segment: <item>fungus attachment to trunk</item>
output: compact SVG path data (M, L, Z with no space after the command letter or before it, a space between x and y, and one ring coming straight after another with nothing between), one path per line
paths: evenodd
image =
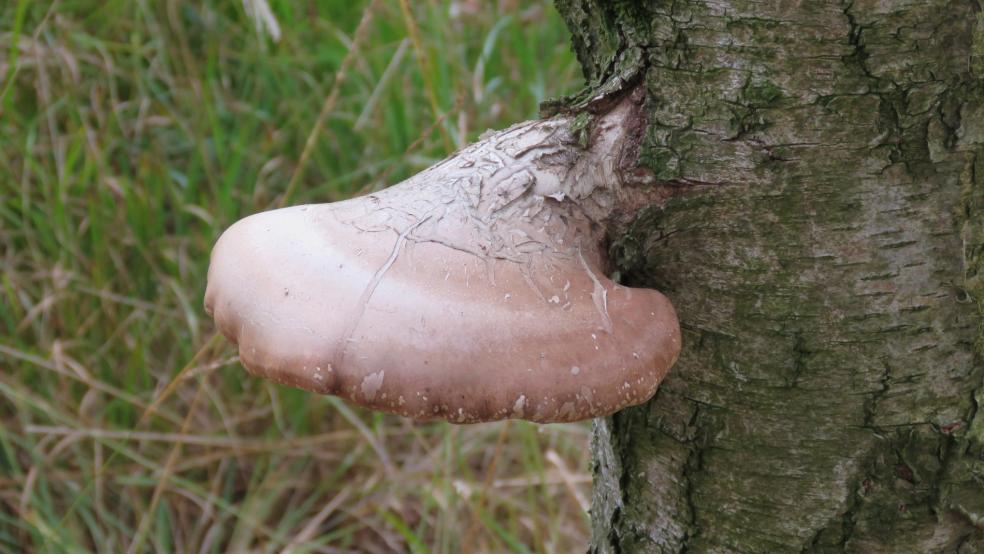
M221 332L238 345L242 363L252 374L315 392L338 395L363 406L418 419L440 419L461 423L517 418L541 422L575 421L604 415L649 399L679 354L681 335L670 301L655 290L624 287L609 280L603 245L607 226L617 216L638 207L642 185L626 183L620 172L639 107L627 99L593 120L587 147L569 116L524 122L488 135L445 160L386 190L346 201L273 210L242 219L223 233L212 251L205 305Z

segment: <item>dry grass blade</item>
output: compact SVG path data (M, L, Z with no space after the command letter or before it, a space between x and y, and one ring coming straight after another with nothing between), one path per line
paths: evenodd
M143 551L143 546L150 528L151 522L156 512L158 504L181 451L181 442L175 442L169 454L157 484L154 489L150 504L144 513L139 525L136 536L127 550L127 554L135 554ZM186 434L204 391L204 383L200 381L180 429L180 434Z
M156 412L155 404L149 404L137 396L93 378L86 373L70 372L56 364L35 355L19 351L6 345L0 344L0 353L15 359L21 360L68 378L80 381L92 388L121 399L135 406L142 408L148 415ZM180 422L180 418L169 412L162 412L162 416L176 424Z
M237 438L221 435L199 435L183 433L173 433L129 431L118 431L88 428L80 429L62 426L28 425L24 427L25 433L55 436L74 436L98 439L109 439L123 441L149 441L245 450L264 450L273 451L306 448L321 444L327 444L357 437L354 432L343 431L283 440L256 440Z
M571 472L563 458L555 450L549 450L544 457L559 470L560 476L572 497L582 511L587 512L590 506L590 502L585 497L577 484L590 483L592 478L587 474L577 475Z
M326 98L305 142L304 148L286 189L279 202L279 207L285 207L292 196L305 169L315 144L329 115L335 107L341 92L341 87L347 78L350 67L354 60L359 48L361 48L367 36L371 21L379 0L372 0L363 12L362 17L356 30L351 45L336 74L329 94Z
M334 496L318 513L314 515L300 531L295 536L283 551L284 554L292 554L300 546L312 540L325 520L341 505L348 500L352 493L352 487L346 487Z
M485 479L483 485L483 489L489 489L494 479L496 469L499 459L502 454L503 446L509 433L511 421L507 420L502 424L495 445L491 460L487 469ZM472 543L472 539L480 522L480 513L484 508L482 499L480 499L475 506L473 506L471 522L464 536L463 544L467 545Z
M396 469L386 448L379 440L379 439L362 421L353 411L349 406L339 399L335 397L331 397L329 401L342 416L356 428L377 455L379 460L383 467L388 478L395 478L396 474Z
M221 336L217 333L213 332L203 345L186 364L154 399L141 415L135 428L137 428L151 416L157 413L163 402L169 398L179 384L193 372L198 368L195 364L204 353L220 344Z
M430 59L422 43L418 26L410 6L407 0L398 0L407 30L410 36L423 78L425 91L432 111L434 121L441 121L445 118L441 112L434 87L431 71ZM448 152L453 148L444 126L440 126L441 134Z
M448 114L442 114L437 119L433 120L425 130L420 133L401 155L401 159L406 157L420 148L435 129L443 125ZM385 169L376 180L377 183L386 183L391 173L398 167L394 164ZM368 184L358 193L361 194L368 192L372 184ZM459 109L461 105L460 97L453 110Z

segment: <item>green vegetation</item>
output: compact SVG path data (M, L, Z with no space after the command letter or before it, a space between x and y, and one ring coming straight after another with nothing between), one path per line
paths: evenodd
M581 550L586 540L587 426L536 426L514 423L461 427L413 422L363 411L340 402L248 378L201 308L209 249L221 230L246 214L284 204L337 200L396 183L491 129L534 116L542 99L575 91L581 79L563 23L548 2L518 2L271 1L282 37L257 29L239 1L9 1L0 7L0 551L122 552L553 551Z

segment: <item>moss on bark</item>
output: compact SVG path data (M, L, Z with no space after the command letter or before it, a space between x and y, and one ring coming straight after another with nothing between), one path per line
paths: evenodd
M642 80L649 120L639 159L660 184L679 187L666 205L650 207L612 238L611 253L624 280L661 289L674 301L685 331L685 351L653 401L597 422L594 439L593 552L984 552L984 332L984 18L976 1L825 2L558 0L589 84L585 97Z

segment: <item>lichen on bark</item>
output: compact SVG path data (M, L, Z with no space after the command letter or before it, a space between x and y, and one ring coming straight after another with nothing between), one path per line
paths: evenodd
M639 160L659 186L677 187L670 200L645 210L611 236L610 255L625 283L657 287L674 301L684 330L685 348L678 363L651 403L596 422L593 445L594 493L592 552L984 552L984 327L984 79L984 18L976 1L864 2L750 2L557 0L589 85L570 103L627 83L642 83L648 120Z

